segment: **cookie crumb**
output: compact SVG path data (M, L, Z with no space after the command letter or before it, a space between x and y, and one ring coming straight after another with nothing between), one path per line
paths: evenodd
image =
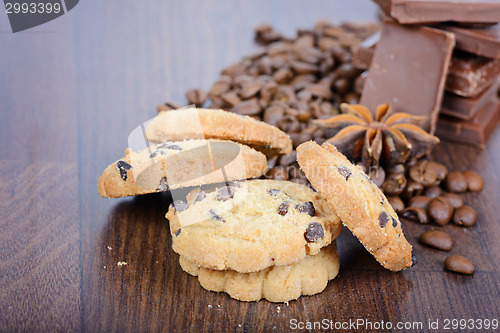
M108 250L112 250L112 247L108 245L107 248Z
M117 262L117 266L121 266L119 267L124 266L129 264L127 262L119 261L121 262Z

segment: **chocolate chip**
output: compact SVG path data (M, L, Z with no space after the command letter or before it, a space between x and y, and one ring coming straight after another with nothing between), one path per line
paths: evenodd
M398 222L395 218L391 216L392 221L392 225L395 229L396 226L397 228Z
M225 221L221 216L216 213L214 209L211 209L209 210L210 218L216 221L218 221L225 222Z
M173 235L178 236L181 234L181 228L179 228L175 233L175 234Z
M288 212L289 207L290 203L289 201L284 201L286 202L281 203L278 208L278 209L277 213L283 216L287 214Z
M484 186L484 181L481 175L474 171L465 171L463 174L466 180L468 187L469 191L477 192L482 190Z
M420 235L419 240L421 243L435 248L440 250L447 251L452 249L452 238L446 233L441 231L435 230L430 230L425 232Z
M163 177L160 181L160 183L158 189L160 191L167 191L169 190L169 186L168 186L166 177Z
M270 189L267 191L269 195L276 196L282 193L284 193L284 192L278 189Z
M440 225L444 225L448 224L452 216L453 212L453 208L446 198L442 197L438 197L431 200L428 205L427 210L430 216L436 224Z
M475 271L475 267L472 261L462 256L458 255L449 255L445 260L444 265L445 269L456 273L467 274L471 274Z
M429 223L428 215L424 209L417 207L407 207L401 214L402 217L410 221L424 224Z
M345 166L339 166L337 169L338 171L346 180L347 181L352 174L350 170Z
M466 227L470 227L474 225L477 221L478 216L476 210L469 206L463 206L456 209L453 215L453 222L454 224Z
M127 180L127 171L132 168L131 165L121 160L116 163L116 166L120 173L121 178L125 181Z
M411 258L412 262L412 266L411 267L415 266L417 263L417 258L416 253L415 255L413 248L412 251Z
M311 201L307 202L306 202L301 205L295 205L295 209L296 209L301 213L306 213L310 215L311 216L315 216L316 213L314 205Z
M289 178L288 173L286 168L281 166L276 166L268 171L267 173L267 177L274 180L288 180Z
M216 199L219 201L226 201L234 197L234 192L235 194L236 188L233 186L224 186L217 191Z
M403 202L399 196L388 196L387 198L389 202L389 203L397 213L399 213L403 211L405 207L405 206Z
M187 209L188 207L187 203L185 201L181 200L177 200L173 202L174 207L177 212L181 212Z
M306 240L309 242L314 242L316 241L324 238L324 231L323 226L319 223L315 222L311 222L308 226L306 231L304 235Z
M183 148L176 144L170 142L166 142L157 146L156 149L165 149L181 151L183 150Z
M195 203L203 200L206 196L205 192L202 190L200 190L200 191L197 195L194 202Z
M378 222L381 228L384 228L387 224L389 221L389 216L386 211L382 211L379 215L378 220Z

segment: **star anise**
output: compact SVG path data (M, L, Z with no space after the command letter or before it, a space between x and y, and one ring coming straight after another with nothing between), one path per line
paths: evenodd
M338 132L326 142L333 144L350 159L356 162L360 161L366 166L393 165L420 158L427 153L439 142L438 138L429 134L420 127L425 121L427 117L422 117L400 112L393 113L389 103L377 106L374 119L369 109L362 105L351 105L344 103L339 107L343 113L328 119L316 120L316 123Z

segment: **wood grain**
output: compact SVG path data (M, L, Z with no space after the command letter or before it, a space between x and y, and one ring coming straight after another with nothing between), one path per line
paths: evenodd
M339 238L341 272L320 295L301 298L288 304L275 304L265 301L249 303L235 301L226 295L208 292L201 288L196 278L183 273L172 250L165 213L170 202L169 194L154 194L136 198L111 200L100 198L97 192L97 178L107 165L121 156L130 130L155 115L155 105L166 100L184 103L184 91L196 87L208 89L221 69L253 50L252 28L262 22L271 22L280 30L291 35L297 27L311 27L317 20L325 17L337 22L375 19L375 7L370 1L223 1L111 2L83 0L68 14L37 28L16 34L9 33L7 23L0 20L0 102L0 318L0 331L235 331L289 331L291 318L300 321L346 321L360 319L375 321L420 321L469 318L498 318L500 254L498 250L500 182L497 170L500 166L500 129L495 132L485 151L444 142L432 154L451 169L479 171L487 181L482 193L464 195L465 202L478 210L479 220L475 228L443 227L455 240L454 253L465 255L475 262L477 269L472 277L443 272L443 261L447 254L421 246L416 240L423 231L437 227L406 223L405 231L419 258L418 266L398 274L385 271L346 229Z

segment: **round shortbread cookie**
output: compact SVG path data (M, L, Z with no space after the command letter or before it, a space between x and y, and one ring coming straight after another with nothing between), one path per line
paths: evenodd
M398 216L384 195L380 190L360 168L355 166L331 144L325 142L322 147L310 141L300 145L297 149L297 159L300 167L312 185L329 204L345 225L361 242L370 253L386 268L393 271L399 271L408 267L412 266L412 247L405 238Z
M167 142L152 146L139 152L126 149L124 157L106 168L100 178L98 184L99 194L104 197L114 198L151 193L186 187L259 177L265 173L267 166L267 160L264 154L244 145L230 141L216 140L185 140L187 141Z
M176 202L170 208L166 216L170 223L173 250L196 264L213 269L222 270L229 269L244 273L259 271L268 267L294 264L302 260L308 255L314 255L339 235L341 227L341 221L332 211L325 200L307 186L285 181L259 180L250 180L223 186L210 193L198 193L195 201L188 195L187 202Z
M335 240L330 245L324 248L317 254L313 256L306 256L302 261L291 265L270 267L260 271L251 273L241 273L231 270L214 270L200 266L180 256L179 261L182 269L189 274L197 277L202 287L210 291L225 292L235 299L242 301L256 301L263 299L273 302L287 302L298 298L302 295L312 295L322 292L326 287L329 281L336 277L339 271L339 257L337 253Z
M254 119L248 116L244 116L222 110L188 108L177 110L160 112L146 127L145 133L147 139L151 142L159 143L166 141L176 141L186 139L211 139L232 140L249 146L270 156L290 153L292 149L292 142L289 136L276 127Z

